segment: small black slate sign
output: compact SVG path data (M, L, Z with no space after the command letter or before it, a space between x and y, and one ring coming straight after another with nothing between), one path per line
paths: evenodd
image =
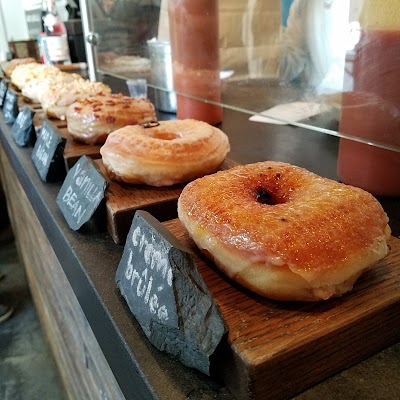
M4 100L3 107L4 121L8 124L13 124L15 121L17 117L19 112L18 105L18 96L16 92L14 90L8 89Z
M0 107L2 107L4 102L5 97L8 89L8 82L6 80L2 79L0 83Z
M34 147L32 153L32 160L42 180L46 182L53 182L61 180L65 177L66 173L63 157L63 152L65 147L66 139L61 136L57 128L47 120L44 120Z
M13 138L17 145L23 147L33 145L36 139L36 134L35 129L33 123L33 118L34 112L29 106L25 106L19 113L12 127L12 134Z
M90 220L95 213L101 202L105 197L105 191L107 187L107 181L91 158L83 155L74 166L69 171L57 197L57 203L71 229L77 230Z
M210 359L228 330L218 307L211 296L197 269L192 254L169 231L147 212L136 211L125 245L123 255L116 274L116 284L134 316L153 345L160 350L168 353L186 365L210 375Z

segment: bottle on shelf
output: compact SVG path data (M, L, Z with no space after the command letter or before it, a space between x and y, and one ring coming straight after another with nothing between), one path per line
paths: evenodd
M42 56L42 61L47 64L66 64L71 63L70 53L69 48L66 28L61 18L60 18L55 0L42 0L42 32L39 36L39 45Z

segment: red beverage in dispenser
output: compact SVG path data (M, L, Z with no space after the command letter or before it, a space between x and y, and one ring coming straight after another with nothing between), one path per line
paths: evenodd
M221 85L219 71L218 0L169 0L168 6L169 14L172 55L174 88L177 93L177 119L192 118L214 124L222 122L222 108L217 105L208 103L208 101L220 103L221 99Z
M360 187L376 195L389 196L400 196L400 152L384 149L373 145L374 142L400 149L400 22L399 13L400 1L388 1L382 2L366 2L366 9L363 16L361 38L356 47L353 67L354 89L352 93L344 93L342 99L342 110L339 131L350 136L355 136L373 144L370 145L347 139L340 139L338 166L338 177L345 183ZM379 12L375 8L380 8Z

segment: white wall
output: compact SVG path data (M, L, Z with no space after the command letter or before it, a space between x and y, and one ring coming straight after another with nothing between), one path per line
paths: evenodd
M0 62L6 60L7 58L8 49L7 34L5 28L5 19L4 17L2 8L0 2Z
M1 0L1 4L5 21L5 25L7 36L8 41L28 40L29 38L27 26L25 19L25 14L22 0Z

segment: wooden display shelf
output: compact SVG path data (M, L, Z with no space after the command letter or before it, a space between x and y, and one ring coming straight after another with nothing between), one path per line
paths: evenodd
M202 255L178 219L162 223L193 253L199 270L213 297L219 305L228 326L229 332L227 342L216 360L214 368L223 381L239 399L287 399L322 381L332 375L368 357L398 341L400 337L400 240L392 237L390 241L391 250L388 256L356 282L354 289L343 297L315 303L283 302L268 300L241 287L227 278L207 259Z
M68 398L100 400L107 398L115 400L124 400L125 398L110 368L73 290L65 274L58 258L31 204L1 145L0 147L0 171L6 194L13 229L21 260L24 264L32 296L35 302L36 309L57 365Z

